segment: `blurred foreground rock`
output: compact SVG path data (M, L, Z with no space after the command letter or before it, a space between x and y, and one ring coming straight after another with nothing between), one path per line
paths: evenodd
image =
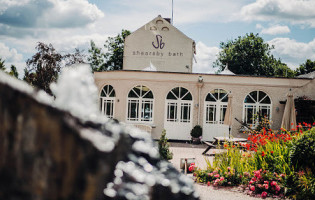
M65 199L69 200L118 199L199 199L194 190L192 180L181 174L169 163L159 160L157 150L154 146L152 140L148 134L135 129L123 127L113 122L108 122L104 124L88 121L84 121L64 111L52 106L50 100L44 95L34 90L20 81L15 80L0 71L0 199L8 200L13 199L41 199L54 200Z

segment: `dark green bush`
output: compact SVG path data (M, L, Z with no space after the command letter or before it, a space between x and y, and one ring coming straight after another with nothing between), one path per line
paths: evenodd
M202 127L200 125L196 125L191 131L191 133L190 133L193 138L200 138L198 137L202 136Z
M294 167L295 171L299 171L303 170L304 171L308 169L310 169L314 175L315 173L315 128L312 128L310 131L304 132L304 136L303 134L299 139L294 142L291 148L290 153L290 164Z
M165 128L162 132L160 139L158 142L159 152L160 153L160 157L165 160L171 160L173 157L173 153L169 150L169 146L168 139L166 137L166 132Z

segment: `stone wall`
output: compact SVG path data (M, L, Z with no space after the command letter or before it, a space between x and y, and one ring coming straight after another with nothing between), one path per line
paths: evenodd
M194 191L193 184L191 180L174 169L170 163L159 160L154 144L149 135L138 130L125 128L113 122L103 124L82 120L39 99L40 93L0 72L0 199L21 199L25 200L32 199L73 199L77 200L106 199L198 199L198 195ZM112 130L116 130L119 137L115 136Z

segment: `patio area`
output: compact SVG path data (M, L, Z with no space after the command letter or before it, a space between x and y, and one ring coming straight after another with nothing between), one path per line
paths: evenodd
M195 158L195 164L199 167L204 169L207 167L206 160L207 159L212 163L215 156L205 156L201 154L208 146L204 144L195 145L197 144L192 144L188 142L186 143L170 142L170 149L173 154L173 159L169 161L180 171L180 158ZM230 188L222 188L218 189L212 186L208 186L195 183L195 187L200 196L200 200L225 200L229 199L238 200L247 200L260 199L258 198L249 196L244 193L238 191L238 187ZM225 151L221 149L209 149L208 154L216 153ZM192 174L186 175L192 177ZM271 197L266 199L272 199Z

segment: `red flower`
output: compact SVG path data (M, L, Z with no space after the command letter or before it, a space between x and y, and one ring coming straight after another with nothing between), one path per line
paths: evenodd
M210 181L209 182L208 180L207 185L210 186Z
M270 151L271 154L275 153L273 152L275 151Z
M264 157L265 156L265 152L263 150L261 156Z
M266 198L267 196L267 192L263 191L265 192L262 192L261 196L262 198Z

